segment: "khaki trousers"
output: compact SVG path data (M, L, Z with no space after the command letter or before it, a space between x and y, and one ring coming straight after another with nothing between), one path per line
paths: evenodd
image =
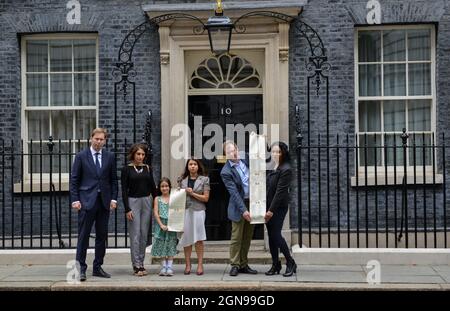
M230 249L230 264L233 266L237 266L240 268L245 268L248 264L248 253L250 245L252 239L254 226L247 221L241 217L240 221L236 222L232 221L232 227Z

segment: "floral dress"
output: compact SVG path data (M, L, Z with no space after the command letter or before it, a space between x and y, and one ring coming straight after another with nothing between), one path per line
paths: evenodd
M177 239L177 232L165 231L161 229L157 222L154 227L154 236L155 240L152 246L151 255L157 257L163 257L167 256L169 257L174 256L178 253L176 249L178 240ZM169 208L168 203L164 203L159 196L157 200L158 204L158 211L161 222L166 226L168 222L168 210Z

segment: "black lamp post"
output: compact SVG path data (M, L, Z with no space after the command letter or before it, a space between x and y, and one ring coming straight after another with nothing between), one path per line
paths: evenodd
M215 10L215 15L210 17L204 27L208 31L208 35L210 44L211 52L216 55L229 52L231 40L231 36L234 25L230 18L223 15L223 10L221 0L217 0L217 6Z

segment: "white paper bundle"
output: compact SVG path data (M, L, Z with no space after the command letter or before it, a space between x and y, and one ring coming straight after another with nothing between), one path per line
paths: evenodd
M169 203L168 224L168 231L179 232L184 232L184 221L186 201L186 194L185 189L172 189L171 191Z
M265 223L264 216L266 212L266 164L265 160L266 154L266 141L264 135L258 135L253 132L250 135L250 149L249 153L250 161L250 206L251 224L261 224Z

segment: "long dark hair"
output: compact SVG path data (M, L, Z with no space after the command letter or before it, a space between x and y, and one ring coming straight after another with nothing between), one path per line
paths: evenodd
M207 172L201 160L199 160L201 159L191 158L187 160L183 174L180 177L181 180L184 179L190 175L190 173L188 167L190 161L194 161L197 163L198 167L198 175L207 176Z
M287 145L284 142L278 141L271 145L270 150L271 151L274 146L278 146L279 147L281 152L280 161L279 165L281 165L285 163L289 163L290 161L289 149Z
M130 148L128 153L127 158L131 163L132 161L133 163L136 152L140 149L143 150L145 154L144 163L147 156L147 147L145 144L139 143L134 143Z

